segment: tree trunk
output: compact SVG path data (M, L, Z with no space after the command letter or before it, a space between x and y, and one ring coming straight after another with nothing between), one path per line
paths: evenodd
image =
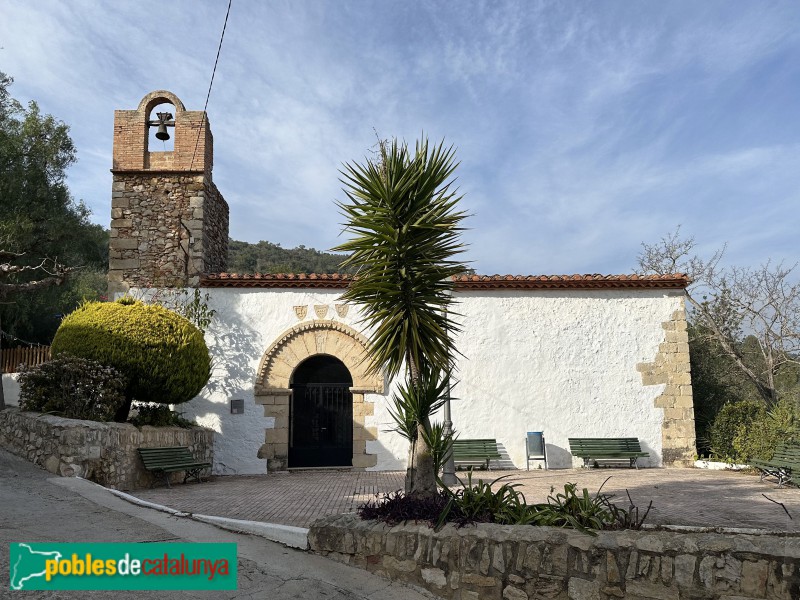
M115 415L114 422L120 423L124 423L127 421L129 413L133 398L130 394L126 392L125 396L125 400L117 411Z
M405 480L405 493L428 497L432 496L437 492L436 477L432 452L424 438L425 430L430 428L429 415L425 415L422 422L417 422L417 433L416 440L411 442L409 448L408 465ZM420 377L420 369L409 353L407 359L412 385L416 385Z
M412 482L411 488L411 493L419 496L428 497L434 496L437 492L436 475L434 468L434 459L430 448L425 441L424 436L425 429L430 427L427 416L424 423L419 423L417 427L416 458L415 467L411 474Z
M5 410L6 407L4 394L2 360L2 324L0 321L0 411Z

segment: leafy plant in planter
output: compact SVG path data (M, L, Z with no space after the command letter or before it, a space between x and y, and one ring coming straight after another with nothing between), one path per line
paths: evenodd
M612 495L601 493L604 483L593 497L585 488L578 494L576 484L567 482L563 492L548 496L547 502L538 504L527 504L524 494L516 489L520 484L504 483L495 490L495 483L510 476L501 477L489 482L481 480L474 484L470 472L461 488L455 491L445 488L433 497L427 497L399 492L384 495L359 507L358 512L363 519L374 519L393 525L408 521L424 521L439 529L447 523L454 523L460 526L477 523L546 526L573 528L592 536L596 535L595 531L605 529L640 529L649 513L652 501L643 516L639 517L639 510L628 496L630 503L627 509L619 507L611 501Z
M468 270L458 259L463 247L460 236L466 214L458 209L460 198L451 178L457 165L453 148L446 148L443 143L431 146L423 138L411 151L404 142L379 143L379 158L362 164L346 164L341 174L347 201L339 204L350 239L333 250L351 253L342 265L356 270L357 276L341 297L360 306L364 324L371 328L370 353L373 371L384 369L388 379L405 374L399 400L394 405L395 420L409 441L409 458L405 486L407 492L433 497L437 494L433 452L429 445L431 437L431 417L441 403L443 383L453 370L456 353L453 335L460 327L447 316L452 304L453 277Z
M194 398L206 384L210 376L211 360L202 334L196 326L176 313L160 306L148 305L127 297L111 303L90 302L84 304L64 318L51 345L51 351L54 357L66 354L94 360L112 366L126 377L125 401L115 415L115 421L126 422L132 400L165 404L180 404Z

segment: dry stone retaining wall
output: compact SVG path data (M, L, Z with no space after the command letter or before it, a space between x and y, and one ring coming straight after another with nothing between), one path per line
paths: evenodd
M350 514L329 516L312 524L308 540L312 551L393 579L425 587L442 598L457 600L531 600L535 599L574 600L753 600L757 599L792 600L800 598L800 538L775 535L759 535L641 531L601 532L595 537L559 528L481 524L459 528L449 524L437 533L426 525L409 524L391 528Z
M174 427L155 427L145 426L140 429L128 424L68 419L10 408L0 412L0 446L44 468L51 473L63 476L80 476L114 489L130 490L149 487L153 481L152 475L144 470L136 448L148 447L187 446L198 461L213 463L213 431L201 428L186 429ZM182 473L172 474L173 481L182 480Z

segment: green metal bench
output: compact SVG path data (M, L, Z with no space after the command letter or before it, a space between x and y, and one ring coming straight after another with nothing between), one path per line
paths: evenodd
M588 467L590 462L602 460L629 460L631 469L635 466L638 470L638 458L649 457L649 453L642 451L638 438L568 438L572 455L584 459L584 467Z
M782 487L786 483L795 482L800 483L800 444L781 444L777 446L771 459L767 461L754 460L750 461L750 466L759 469L762 482L765 476L777 477L778 487Z
M502 458L497 449L497 443L495 439L458 439L453 441L453 459L456 466L463 465L482 466L488 471L490 460Z
M163 475L167 486L170 487L170 473L183 471L185 473L183 482L185 483L189 477L193 477L200 483L200 475L203 469L211 467L211 463L196 461L187 447L162 447L160 448L139 448L138 452L146 470L151 472L155 476ZM152 486L156 483L154 479Z

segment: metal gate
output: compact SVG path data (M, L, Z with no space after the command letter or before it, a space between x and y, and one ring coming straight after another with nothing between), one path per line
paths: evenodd
M311 383L293 384L290 408L289 459L289 467L351 466L353 453L352 425L353 409L352 395L349 384Z

